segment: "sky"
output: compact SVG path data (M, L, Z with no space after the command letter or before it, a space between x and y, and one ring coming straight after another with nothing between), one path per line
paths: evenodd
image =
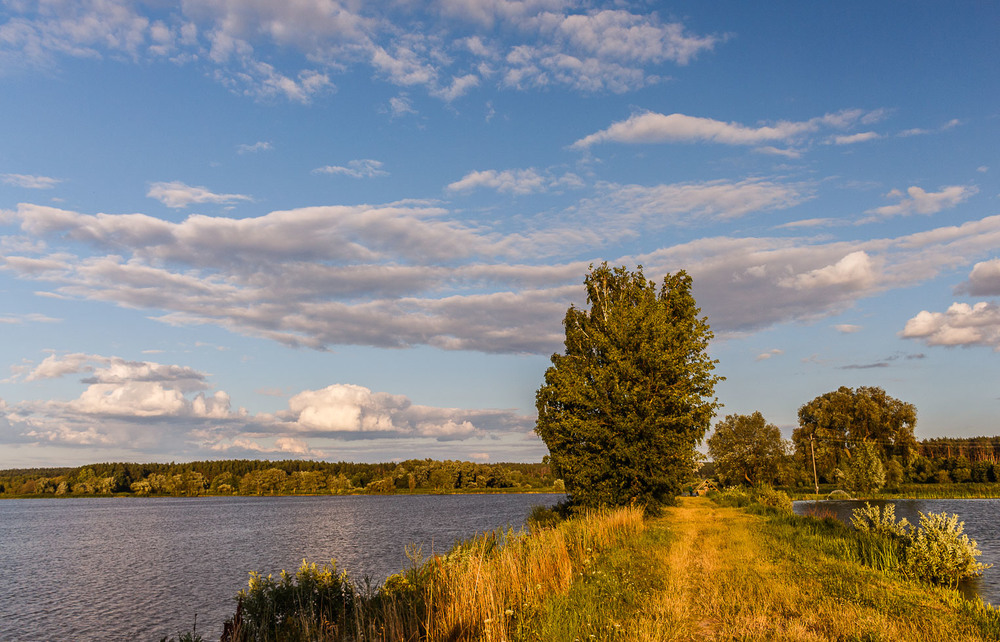
M758 411L790 435L802 404L837 387L877 386L918 408L917 438L998 435L1000 307L1000 4L984 2L594 2L567 0L182 0L1 0L0 22L0 468L235 458L383 461L424 458L539 462L547 450L534 433L534 399L552 353L562 350L562 319L569 305L586 306L582 282L591 264L639 266L650 280L684 269L713 331L721 416Z

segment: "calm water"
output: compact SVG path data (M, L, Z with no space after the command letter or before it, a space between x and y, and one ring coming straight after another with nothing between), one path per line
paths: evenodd
M197 630L209 640L220 638L223 621L233 613L235 593L246 586L249 570L271 573L297 569L303 559L320 564L333 558L357 580L367 575L376 583L407 566L404 547L412 542L422 545L425 553L445 550L458 540L480 532L510 525L519 529L533 504L552 505L561 495L497 495L295 497L42 499L0 501L0 640L153 640L191 630L197 613Z
M960 521L965 522L964 533L977 542L982 554L978 561L989 564L994 564L994 568L986 570L981 577L964 583L960 588L968 594L977 594L994 605L1000 605L1000 527L1000 499L973 499L967 500L943 499L939 500L881 500L869 502L881 506L894 503L897 519L905 518L912 524L919 524L919 512L958 514ZM820 509L833 511L839 520L849 523L853 509L864 506L864 501L826 501L817 502L798 501L793 504L796 514L804 514L809 508L818 505Z

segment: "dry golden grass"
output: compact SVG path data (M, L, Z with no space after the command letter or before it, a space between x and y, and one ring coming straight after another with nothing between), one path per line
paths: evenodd
M662 589L649 594L649 607L635 613L625 626L624 640L843 640L970 641L996 639L991 635L986 638L974 618L967 617L966 609L975 610L975 605L964 605L954 592L917 585L849 562L824 548L823 536L809 534L739 509L718 507L703 499L682 498L680 505L650 524L650 530L671 529L670 545L646 553L657 560L653 568L662 575Z

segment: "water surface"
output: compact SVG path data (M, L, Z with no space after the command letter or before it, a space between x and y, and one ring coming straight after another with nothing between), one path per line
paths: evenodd
M496 495L146 498L61 498L0 501L0 640L153 640L191 630L197 613L197 631L209 640L220 638L223 621L234 611L233 595L246 586L249 570L270 573L297 569L303 559L320 564L334 558L356 581L367 575L376 583L407 565L404 547L414 542L426 552L447 550L452 544L473 534L510 525L519 529L532 505L553 505L562 495L500 494Z
M1000 530L997 525L1000 518L1000 499L907 499L903 500L873 500L871 504L881 506L893 503L897 520L905 518L912 524L919 524L919 512L957 514L964 523L964 533L977 542L982 554L978 561L995 565L980 577L963 582L959 588L968 595L977 594L985 601L1000 606ZM832 511L839 520L849 524L853 510L864 506L864 500L822 500L818 502L808 501L793 502L795 514L804 514L808 510Z

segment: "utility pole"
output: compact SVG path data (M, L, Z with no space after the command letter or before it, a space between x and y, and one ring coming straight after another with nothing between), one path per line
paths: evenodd
M814 434L810 434L810 442L814 475L815 493L819 496L818 483L818 478L815 459L814 439Z

